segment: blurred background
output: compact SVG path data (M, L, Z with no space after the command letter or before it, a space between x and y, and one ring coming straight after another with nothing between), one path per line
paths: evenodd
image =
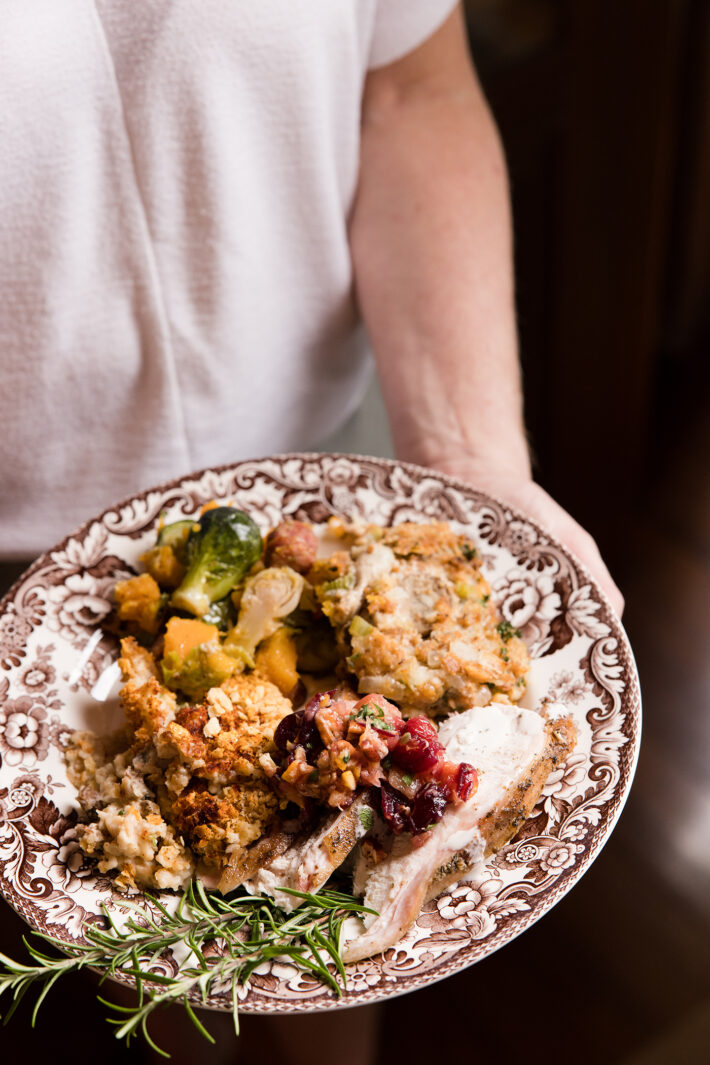
M520 939L472 969L413 997L387 1004L380 1060L455 1061L466 1051L481 1065L559 1061L581 1065L708 1065L710 1061L710 302L710 4L703 0L467 0L472 53L505 144L513 194L519 322L528 425L540 483L595 536L627 601L624 622L637 658L644 706L643 742L636 781L618 826L598 861L570 895ZM376 423L376 395L359 415L369 432Z
M644 739L637 777L628 805L610 842L585 878L550 914L507 948L457 977L384 1006L377 1061L456 1061L473 1054L478 1065L557 1060L582 1065L709 1065L710 1056L710 483L710 3L701 0L469 0L467 10L473 54L507 151L514 203L519 319L529 429L539 481L596 537L627 600L625 621L638 662L644 700ZM113 1041L87 976L50 997L32 1034L25 1007L0 1037L0 1045L63 1060L82 1058L81 1045L107 1062L159 1060L141 1047L126 1053ZM174 1060L279 1060L279 1050L263 1021L246 1019L238 1047L216 1018L205 1018L220 1036L215 1049L186 1033L175 1016ZM374 384L360 413L323 448L393 454L382 403ZM22 925L3 907L0 950L17 954ZM307 1021L295 1021L288 1037L308 1041Z

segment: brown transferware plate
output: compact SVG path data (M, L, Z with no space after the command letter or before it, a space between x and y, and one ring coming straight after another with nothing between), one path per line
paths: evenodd
M348 966L348 989L341 1000L310 976L276 960L261 966L241 994L240 1010L257 1013L313 1012L372 1002L419 988L473 964L513 939L550 909L579 880L608 838L628 794L638 753L641 713L638 678L628 639L606 598L581 564L534 522L490 496L436 472L388 460L331 454L296 454L271 457L205 471L142 493L109 509L38 559L0 603L0 891L29 925L68 942L81 939L84 925L101 920L100 902L123 899L84 859L75 838L76 798L64 767L63 750L68 734L76 727L102 733L118 725L116 641L100 627L109 612L114 581L138 570L140 554L153 543L160 515L171 521L196 514L206 501L230 501L253 516L264 532L287 515L320 525L332 514L390 525L402 521L446 520L475 539L502 616L520 629L531 653L531 670L523 705L560 704L574 717L580 736L574 753L549 777L536 808L518 835L470 878L428 904L403 940L380 956ZM219 1010L232 1008L227 998L214 993L206 1004Z

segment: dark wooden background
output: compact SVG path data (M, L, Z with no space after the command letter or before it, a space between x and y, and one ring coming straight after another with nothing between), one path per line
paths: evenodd
M705 0L621 0L609 5L591 0L468 0L473 52L505 144L511 173L516 231L519 317L529 424L541 481L584 523L595 531L612 561L620 561L617 516L640 501L655 459L655 446L669 388L691 373L691 362L706 355L710 312L710 7Z

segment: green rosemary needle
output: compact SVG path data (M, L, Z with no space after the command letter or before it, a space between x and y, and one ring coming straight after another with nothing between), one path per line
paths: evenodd
M174 914L156 897L147 895L147 905L121 904L130 915L121 927L104 906L105 926L89 925L84 930L85 943L68 943L42 933L32 933L63 952L63 957L50 956L25 940L33 964L22 964L0 953L0 996L10 991L14 1000L4 1019L6 1024L30 987L40 988L32 1015L33 1026L41 1003L60 976L86 968L101 970L103 979L120 975L133 978L139 996L135 1006L120 1006L98 997L102 1003L119 1016L109 1018L117 1038L128 1041L140 1033L157 1053L169 1057L149 1036L147 1024L152 1011L166 1004L181 1002L195 1027L209 1042L215 1042L194 1011L192 1003L206 1003L210 992L225 994L231 1003L235 1032L239 1034L238 989L265 960L284 957L299 970L315 975L339 997L346 985L346 974L339 951L343 921L349 916L372 912L351 896L331 889L314 894L287 890L302 901L296 910L286 914L271 898L236 893L228 898L208 892L195 880L181 897ZM190 952L175 976L167 976L155 967L167 949L181 943Z

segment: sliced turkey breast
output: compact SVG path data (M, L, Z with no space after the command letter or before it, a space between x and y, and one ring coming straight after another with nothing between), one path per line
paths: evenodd
M509 841L528 817L552 769L566 758L576 742L576 727L568 717L546 720L533 711L505 704L494 704L451 715L441 726L439 736L451 761L467 761L476 767L479 779L478 792L463 804L449 807L440 822L428 831L425 843L413 848L411 836L396 837L389 854L377 863L367 856L372 851L362 848L357 859L354 881L356 892L364 895L365 905L379 913L348 924L342 958L350 963L372 956L395 944L417 917L424 902L459 880L475 865Z
M242 883L253 894L267 894L273 897L284 910L290 911L300 904L300 898L284 893L283 888L306 892L316 892L345 860L373 822L366 792L361 793L347 809L332 814L311 833L288 836L281 832L256 843L227 867L220 883L220 890L227 892Z

